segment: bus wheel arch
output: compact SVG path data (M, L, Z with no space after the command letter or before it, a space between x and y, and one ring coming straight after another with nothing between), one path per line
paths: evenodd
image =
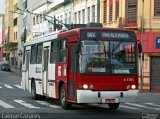
M64 81L60 81L58 87L58 97L60 100L60 94L61 88L63 84L65 85Z

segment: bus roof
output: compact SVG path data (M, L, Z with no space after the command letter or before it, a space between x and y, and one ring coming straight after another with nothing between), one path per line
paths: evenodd
M130 32L134 32L134 31L126 29L120 28L104 28L96 27L98 28L94 27L85 27L83 28L78 28L65 31L57 31L44 35L36 37L35 37L31 40L25 43L24 46L26 46L34 44L43 42L48 41L54 39L61 38L69 36L78 35L79 38L80 36L80 34L79 34L81 30L106 30L113 31L111 30L116 31L125 31L123 32L127 31Z

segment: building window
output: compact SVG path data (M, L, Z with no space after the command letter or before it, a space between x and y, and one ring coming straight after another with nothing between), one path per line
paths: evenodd
M68 23L71 24L71 12L69 12L69 14Z
M154 12L155 17L156 16L160 16L160 0L155 0L154 3L155 4L154 7L155 5Z
M95 22L95 5L93 5L92 8L92 22Z
M87 10L88 17L87 18L89 23L90 21L90 8L89 6Z
M40 22L41 24L43 20L43 16L41 15L40 15Z
M36 23L39 24L39 18L37 14L36 19Z
M14 20L14 26L18 25L17 24L17 16Z
M106 0L104 1L103 2L103 7L104 5L103 10L103 22L106 23L107 23L107 0Z
M60 20L62 22L63 22L62 19L63 19L62 14Z
M81 22L81 11L79 11L78 14L78 19L80 25Z
M16 33L16 41L17 39L17 31Z
M75 23L77 23L77 11L75 14Z
M15 31L14 33L14 41L15 39Z
M129 16L137 16L137 0L127 0L127 6L126 13L127 11L126 15Z
M114 1L110 0L109 11L109 22L112 22L113 18L113 2Z
M65 13L65 22L67 25L67 13Z
M82 11L82 15L83 19L82 17L82 23L85 24L85 9L83 9Z
M35 22L35 15L33 18L33 25L37 24Z
M116 21L119 16L119 0L116 0L116 11L115 15L115 19Z

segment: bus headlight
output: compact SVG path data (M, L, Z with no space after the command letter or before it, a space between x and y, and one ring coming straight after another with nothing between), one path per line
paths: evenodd
M84 84L83 87L83 89L88 89L88 85L86 84Z
M136 89L136 85L132 85L131 88L132 89Z

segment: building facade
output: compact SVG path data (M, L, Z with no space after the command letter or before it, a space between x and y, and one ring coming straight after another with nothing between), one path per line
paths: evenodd
M160 68L160 17L160 0L101 0L101 21L104 25L104 27L113 27L130 29L135 31L137 36L137 38L142 44L143 55L142 58L142 67L139 63L139 73L141 70L140 68L142 68L142 79L143 89L145 91L160 91L160 72L159 74ZM142 57L139 57L139 62L141 58ZM141 73L140 76L141 78Z
M16 52L18 43L16 39L13 39L16 37L14 33L14 14L11 12L14 11L14 4L15 2L11 0L6 0L5 3L6 8L5 9L5 39L6 45L5 50L6 58L7 62L8 62L12 65L16 65L16 60L15 62L16 56Z
M5 16L6 15L2 14L0 16L0 61L4 61L5 59L4 60L5 56L5 51L4 53L5 49L5 27L4 26Z

